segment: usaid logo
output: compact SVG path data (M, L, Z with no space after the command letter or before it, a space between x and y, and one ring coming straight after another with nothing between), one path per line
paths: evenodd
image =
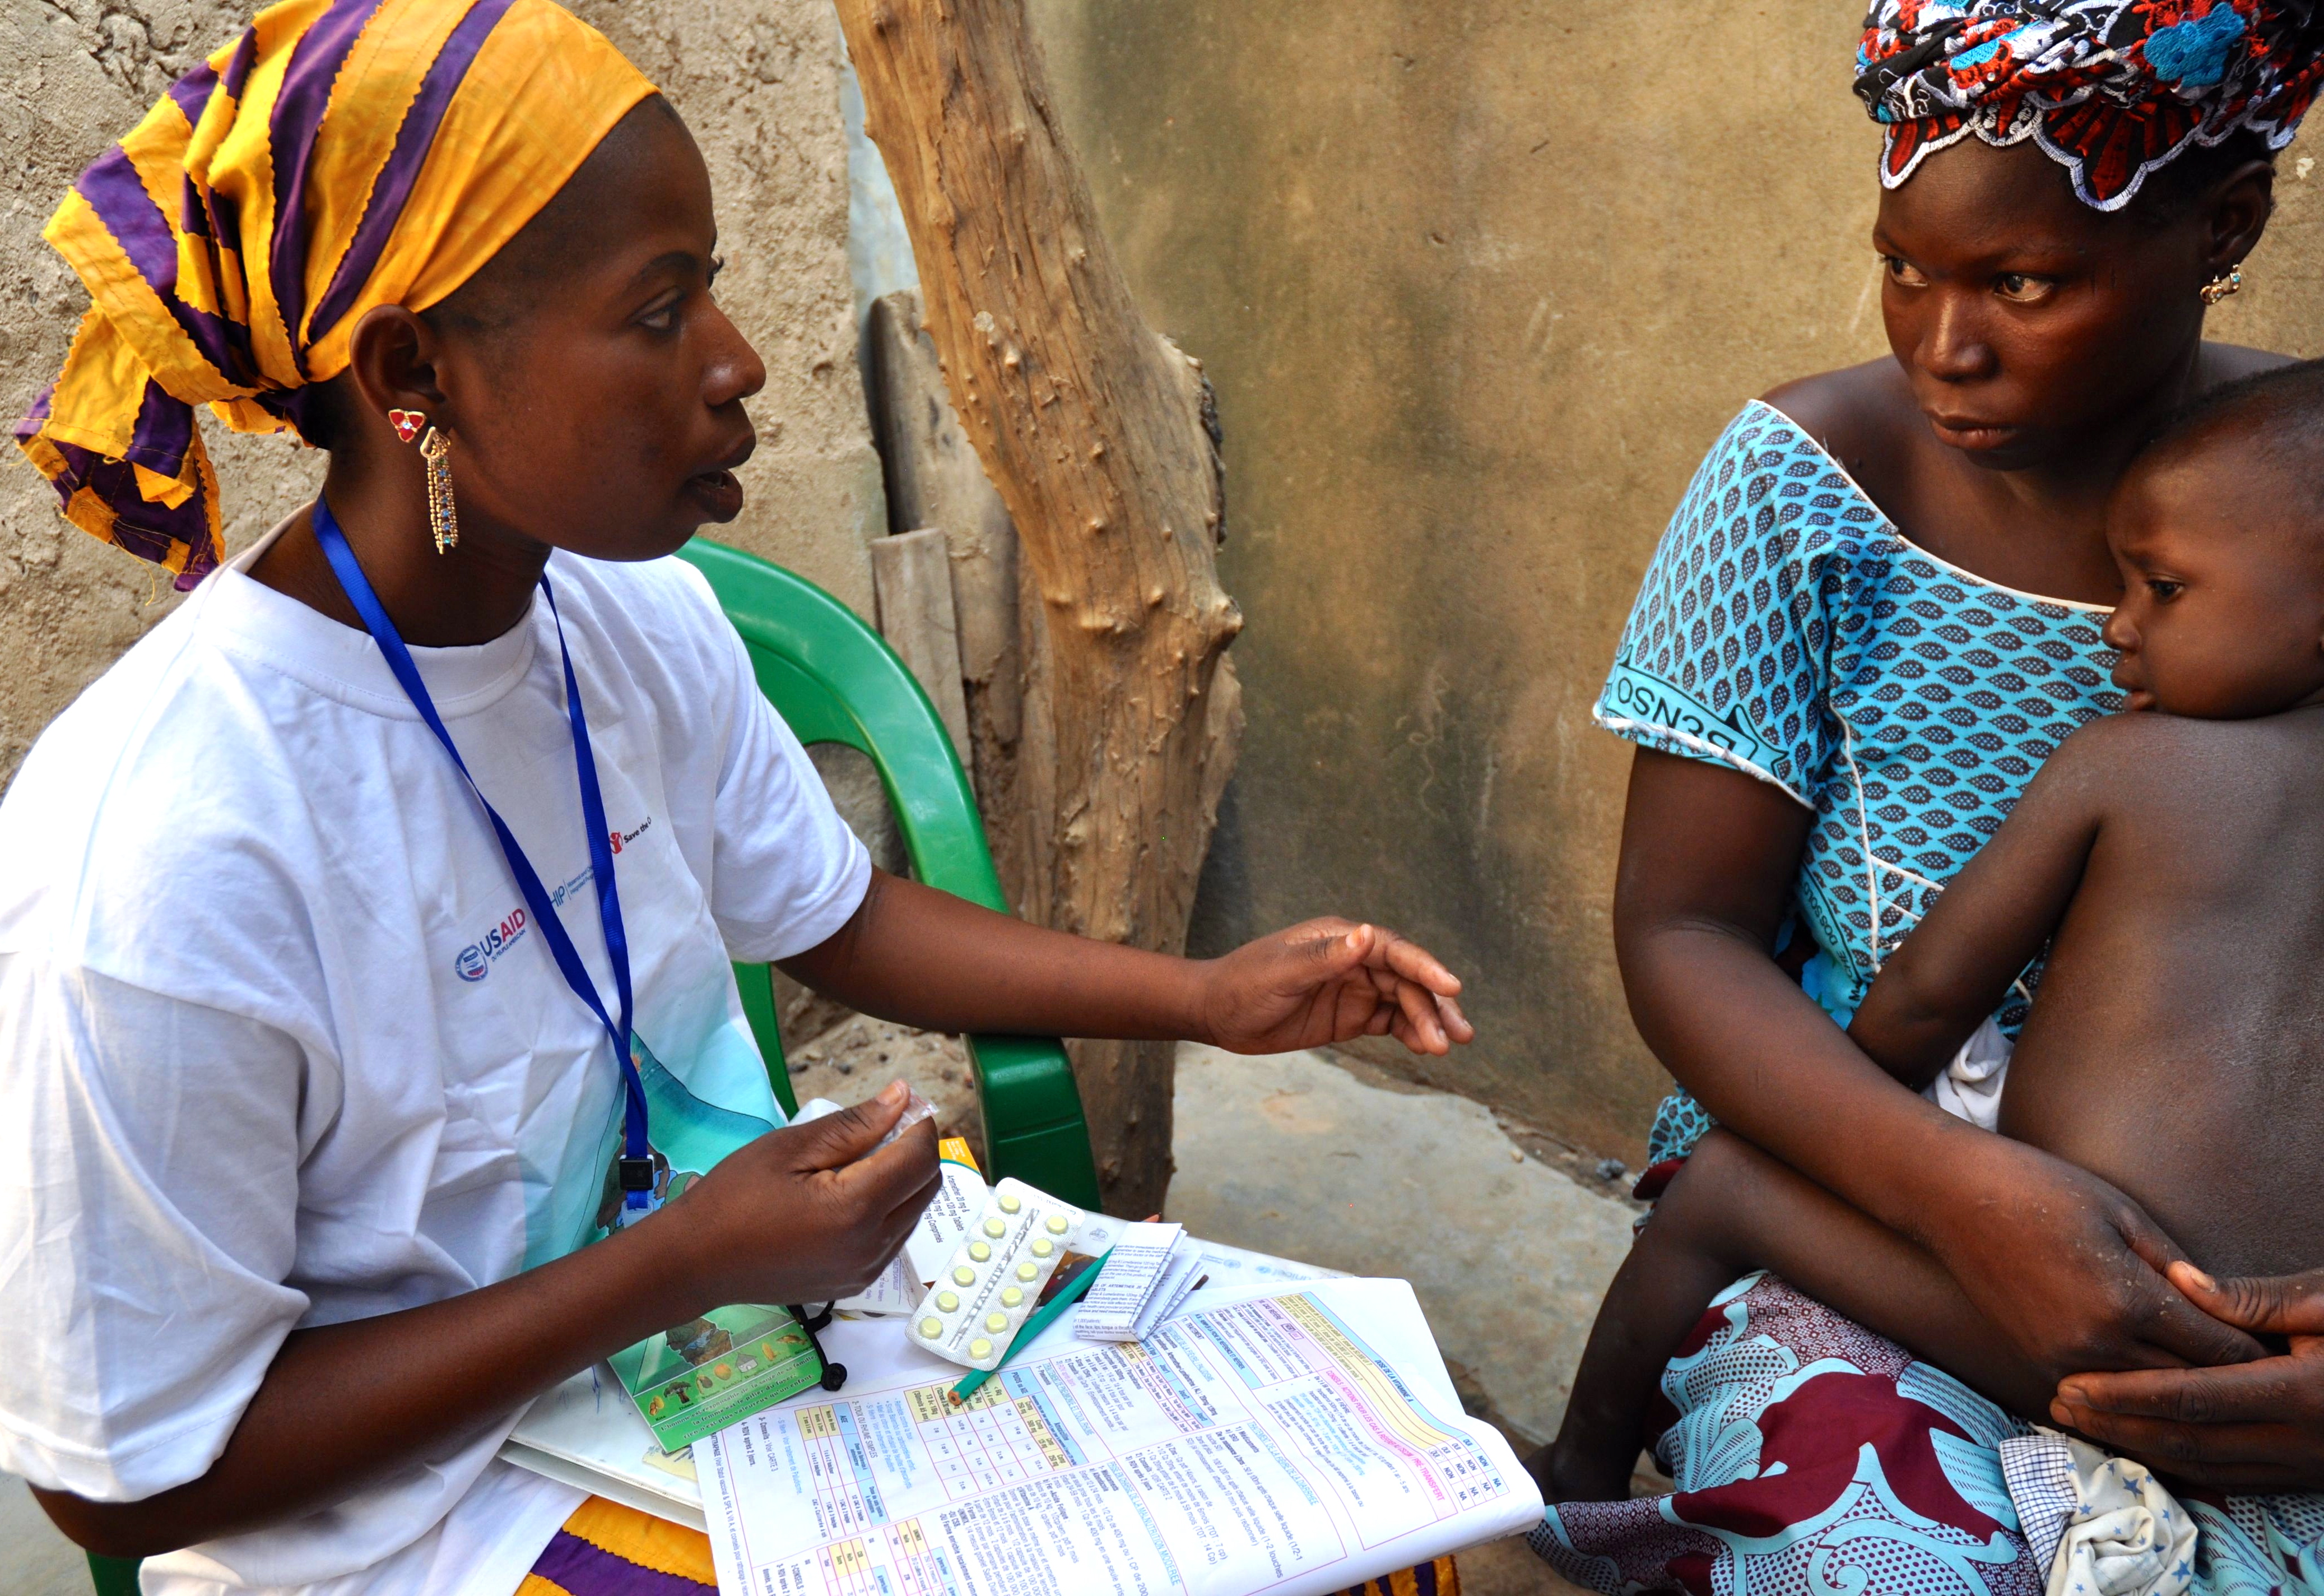
M455 970L459 978L466 982L480 982L489 974L493 962L524 936L529 929L528 911L520 907L475 942L465 947L455 957Z

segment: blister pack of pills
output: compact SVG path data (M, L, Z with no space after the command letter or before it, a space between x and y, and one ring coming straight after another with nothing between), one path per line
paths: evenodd
M910 1336L915 1342L955 1363L987 1371L999 1364L1082 1225L1083 1211L1012 1178L1004 1178L992 1188L981 1213L914 1315Z

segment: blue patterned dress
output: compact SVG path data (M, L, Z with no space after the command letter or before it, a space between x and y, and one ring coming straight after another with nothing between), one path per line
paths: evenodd
M1802 982L1838 1023L1847 1024L1875 974L1953 875L1999 826L2037 768L2074 728L2121 706L2100 632L2106 608L2015 592L1958 568L1909 542L1823 448L1781 411L1755 401L1729 425L1706 458L1655 552L1594 715L1600 724L1646 747L1727 765L1778 787L1815 814L1794 892L1799 918L1815 945ZM1652 1162L1683 1156L1711 1123L1703 1110L1682 1091L1665 1102L1649 1140ZM2027 971L1996 1017L2013 1038L2027 1011L2037 971Z

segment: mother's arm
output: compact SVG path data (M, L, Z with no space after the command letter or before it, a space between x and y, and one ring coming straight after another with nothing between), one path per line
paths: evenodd
M2052 1374L2236 1361L2261 1355L2252 1338L2199 1311L2157 1272L2181 1255L2135 1204L2104 1182L2044 1154L1954 1120L1885 1074L1781 970L1771 955L1812 816L1784 790L1734 770L1642 749L1634 760L1616 892L1614 936L1626 988L1639 1032L1665 1065L1720 1122L1932 1252L2031 1364Z

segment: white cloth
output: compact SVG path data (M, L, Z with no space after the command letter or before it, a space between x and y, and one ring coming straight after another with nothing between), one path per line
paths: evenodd
M1999 1444L2005 1478L2030 1548L2048 1571L2045 1596L2183 1596L2194 1585L2198 1523L2144 1466L2040 1425L2031 1435L2006 1438Z
M2002 1033L1996 1020L1988 1016L1923 1094L1948 1112L1989 1131L1997 1130L2001 1101L2014 1044Z
M248 578L252 553L211 577L48 728L0 805L0 1468L97 1500L136 1499L201 1476L217 1455L287 1333L432 1302L504 1278L561 1249L572 1217L549 1202L560 1176L601 1181L620 1084L601 1025L564 983L470 794L390 674L374 641ZM697 573L676 559L622 566L555 555L549 566L595 743L632 955L639 1036L692 1087L751 1097L780 1123L726 961L787 958L828 938L860 905L871 868L794 738L758 692L745 650ZM248 1589L506 1596L576 1499L570 1490L493 1462L508 1425L410 1463L331 1509L152 1562L145 1589L178 1596ZM588 871L557 639L540 597L524 623L483 647L412 650L454 741L537 866L609 1005L613 989Z

